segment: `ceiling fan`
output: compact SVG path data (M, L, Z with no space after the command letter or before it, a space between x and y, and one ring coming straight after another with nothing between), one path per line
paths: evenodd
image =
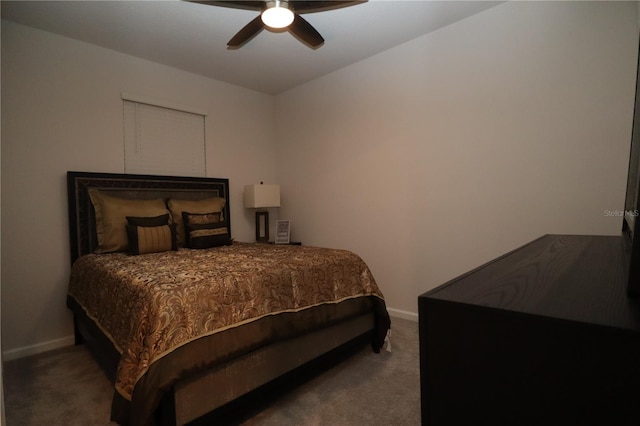
M229 40L227 46L231 49L237 49L245 44L265 28L273 30L287 30L308 46L315 49L319 47L324 43L324 39L310 23L300 16L300 14L326 11L360 4L368 1L345 1L337 0L321 1L281 0L264 0L210 1L188 0L192 2L209 5L260 11L260 15L251 21Z

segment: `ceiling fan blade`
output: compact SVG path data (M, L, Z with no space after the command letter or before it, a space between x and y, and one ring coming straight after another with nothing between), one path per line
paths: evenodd
M320 1L290 0L290 2L293 6L296 12L301 13L309 13L318 12L342 8L357 5L365 2L368 0L338 0Z
M259 11L264 8L265 2L260 0L252 1L249 0L245 1L240 0L234 1L214 1L192 0L186 0L193 3L197 3L206 5L227 7L232 8L250 10L255 10Z
M264 23L263 23L260 15L259 15L251 21L236 34L226 45L232 48L236 48L240 47L251 39L259 33L264 27Z
M324 43L324 39L312 25L302 17L296 13L293 21L288 28L290 32L294 34L298 38L306 44L313 48L316 48L320 46Z
M289 2L292 4L296 12L301 13L323 12L327 10L339 9L344 7L355 6L367 2L367 0L331 0L327 1L305 0L290 0Z

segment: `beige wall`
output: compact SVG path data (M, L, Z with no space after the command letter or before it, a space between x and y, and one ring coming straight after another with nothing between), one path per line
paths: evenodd
M65 176L67 170L110 172L123 172L122 92L129 92L193 107L209 112L206 119L207 175L229 178L233 236L241 241L254 239L253 215L242 207L244 184L275 180L274 118L274 100L272 96L226 84L2 20L2 268L2 348L10 358L71 342L71 316L64 304L69 270L69 253Z
M605 216L604 210L623 209L634 99L636 58L638 45L637 16L634 3L608 2L509 2L340 70L277 96L278 179L284 192L280 217L291 219L293 236L307 244L348 248L361 255L371 268L394 313L416 318L418 295L503 253L546 233L618 234L622 219Z
M387 51L278 96L268 96L2 20L2 290L2 348L11 358L71 342L71 316L64 306L69 266L64 174L68 170L123 172L121 92L130 92L207 110L207 169L210 176L230 177L234 238L253 240L253 215L242 208L242 188L246 183L277 181L283 186L280 217L292 219L292 237L308 244L348 248L360 254L372 268L393 313L415 318L417 295L543 233L617 234L620 220L604 216L603 210L623 208L632 115L637 47L637 14L632 3L510 2Z

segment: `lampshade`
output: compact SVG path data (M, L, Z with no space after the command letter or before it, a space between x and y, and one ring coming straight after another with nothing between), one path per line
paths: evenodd
M256 184L252 185L246 185L244 191L244 202L245 208L259 208L280 207L280 189L279 185L273 184Z
M292 23L294 19L294 14L287 1L274 0L276 1L267 1L267 7L262 13L261 17L264 24L272 28L282 28L286 27Z

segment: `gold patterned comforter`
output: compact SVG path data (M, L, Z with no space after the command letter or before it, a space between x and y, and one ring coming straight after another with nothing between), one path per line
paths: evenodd
M376 284L369 269L360 257L348 251L310 247L234 243L234 245L205 250L182 249L178 251L132 256L122 253L90 255L79 258L72 267L68 294L97 325L112 342L121 355L115 382L116 391L126 400L131 401L137 383L157 360L193 341L279 314L297 312L324 305L334 305L357 298L373 299L384 308L383 296Z

